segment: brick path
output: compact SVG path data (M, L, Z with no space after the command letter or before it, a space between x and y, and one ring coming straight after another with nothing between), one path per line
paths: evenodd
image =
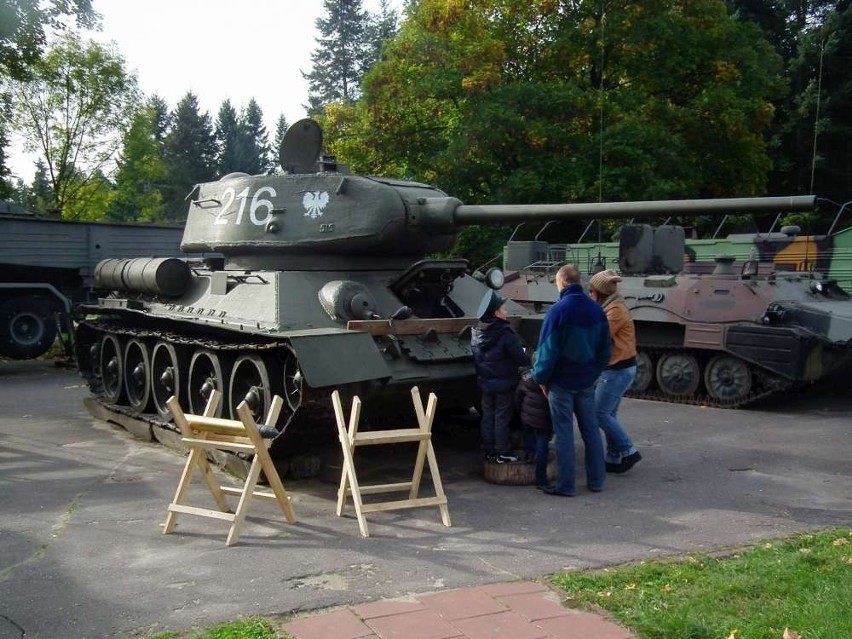
M284 625L284 630L297 639L569 639L634 639L631 633L598 615L565 608L559 603L557 595L542 584L531 582L512 582L417 596L408 600L391 600L351 606L296 619Z

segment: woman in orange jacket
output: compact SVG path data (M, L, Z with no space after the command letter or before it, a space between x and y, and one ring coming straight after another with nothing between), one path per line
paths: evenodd
M636 377L636 346L635 329L631 315L617 289L617 284L623 279L611 270L605 270L594 275L589 282L590 296L601 304L608 320L612 341L612 351L608 365L601 374L596 383L595 400L599 426L604 432L606 440L606 472L619 473L626 472L641 459L641 455L617 418L617 413L623 396Z

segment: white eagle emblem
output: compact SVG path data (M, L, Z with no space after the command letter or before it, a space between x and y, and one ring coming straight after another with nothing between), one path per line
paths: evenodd
M329 201L329 196L327 192L322 192L317 191L313 192L306 192L303 198L303 204L305 208L305 216L315 219L323 215L324 208L325 208Z

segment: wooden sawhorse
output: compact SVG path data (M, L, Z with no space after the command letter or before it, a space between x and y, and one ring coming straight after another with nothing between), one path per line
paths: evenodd
M343 456L343 465L339 487L336 515L342 516L347 495L351 495L362 536L369 536L365 513L418 507L439 506L443 525L451 527L446 497L443 488L431 440L431 429L438 400L434 393L430 393L428 407L425 411L420 396L419 389L415 386L411 392L419 427L365 432L358 432L361 403L359 396L353 398L352 407L347 428L339 393L335 390L332 394L332 399ZM354 462L355 447L402 443L419 442L412 478L409 482L363 486L359 485ZM410 491L407 499L366 504L362 500L362 495L375 494L396 491ZM427 460L436 495L432 497L418 497L423 469Z
M182 513L228 521L232 523L226 542L227 546L235 544L241 534L250 501L253 497L277 501L288 523L295 523L296 518L288 495L268 453L272 440L262 436L246 402L241 402L237 408L240 421L214 417L222 393L213 390L202 415L185 414L174 396L169 399L167 404L181 432L183 442L189 449L189 454L174 497L169 507L163 533L168 534L174 530L178 514ZM215 477L206 454L207 449L221 450L254 455L243 488L222 486ZM215 510L185 505L184 501L195 467L199 469L219 509ZM276 422L283 404L283 399L275 395L267 417L267 425ZM261 491L254 488L263 469L272 492ZM225 498L226 494L239 496L237 508L232 513Z

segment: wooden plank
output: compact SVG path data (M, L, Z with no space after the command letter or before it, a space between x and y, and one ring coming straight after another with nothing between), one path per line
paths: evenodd
M421 431L419 428L413 429L408 429L396 429L358 433L355 438L354 443L355 446L363 446L395 443L418 442L430 439L430 433Z
M446 497L439 497L429 497L385 502L373 504L362 504L361 508L363 513L386 511L421 507L446 505L447 501Z
M411 486L411 481L405 482L386 484L380 484L364 486L361 486L360 491L362 495L367 494L376 494L386 492L401 492L410 490ZM351 489L346 489L347 494L351 494Z
M474 317L456 318L418 319L402 320L352 320L347 323L347 329L355 331L367 332L374 336L393 335L423 335L428 331L433 330L440 334L456 334L466 327L474 326L479 320ZM507 319L517 330L522 318L520 316L512 316Z
M180 504L170 504L168 508L170 512L182 513L224 520L229 522L234 520L236 514L217 511L211 509L196 507Z

